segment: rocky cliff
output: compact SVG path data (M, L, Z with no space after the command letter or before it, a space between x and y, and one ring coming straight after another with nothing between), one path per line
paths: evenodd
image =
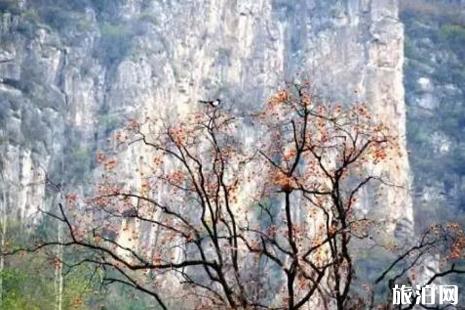
M465 124L464 111L464 100L465 70L463 62L465 55L465 3L461 1L438 1L416 0L403 4L400 15L405 27L406 52L405 73L406 101L408 112L408 138L414 181L414 200L416 208L417 229L423 229L426 225L436 222L457 221L463 223L464 219L461 215L465 199L463 195L465 169L463 165L464 157L463 128Z
M399 7L397 0L286 1L282 0L231 1L67 0L56 3L50 0L0 0L0 192L2 211L25 225L41 219L36 210L55 207L58 191L90 192L99 176L95 158L98 150L113 152L109 139L115 130L127 123L128 118L143 119L147 116L158 115L173 119L195 109L197 99L221 98L225 105L241 111L252 110L260 106L277 87L294 78L310 78L324 99L345 104L364 101L376 116L394 128L401 137L401 157L376 171L404 188L372 187L365 189L360 210L386 222L387 234L398 238L409 236L414 222L409 190L409 165L406 153L404 89L403 83L404 43L403 27L398 17ZM120 155L120 172L122 176L136 170L142 171L146 165L143 151L136 148ZM242 134L252 141L259 138L256 133L244 126ZM134 187L141 185L132 180Z
M19 219L35 218L37 207L48 208L46 201L61 188L89 188L94 181L95 151L109 149L107 138L130 117L144 117L155 113L173 117L191 109L196 100L220 97L228 105L244 111L259 106L275 88L287 80L297 77L310 77L325 98L347 104L359 101L367 102L371 110L384 121L395 128L401 136L405 136L405 113L403 79L403 28L398 18L398 3L394 0L295 1L272 0L252 1L160 1L138 0L102 1L61 1L59 5L49 0L31 1L0 0L0 110L2 187L5 192L9 213L17 215ZM388 231L403 234L411 229L413 216L409 193L409 165L405 150L405 141L401 141L403 157L379 171L406 189L399 193L387 188L379 202L367 191L362 208L366 212L373 212L388 222ZM130 170L143 165L138 153L125 156L123 167ZM43 184L45 174L55 184Z

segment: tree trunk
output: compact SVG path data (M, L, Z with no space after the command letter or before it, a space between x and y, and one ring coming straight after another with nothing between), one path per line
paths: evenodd
M61 246L58 246L56 250L56 255L57 259L55 263L55 291L56 297L55 310L62 310L63 298L63 264L61 263L63 258L63 250ZM61 222L57 223L57 236L58 242L62 242L63 234ZM62 201L61 192L58 196L58 200ZM58 204L54 204L54 206Z
M0 204L0 226L1 224L0 233L0 290L0 307L4 306L3 305L3 275L5 260L3 253L5 248L5 244L7 227L7 201L6 192L7 192L6 188L6 183L4 179L3 174L1 174L1 184L4 184L1 188L2 194Z

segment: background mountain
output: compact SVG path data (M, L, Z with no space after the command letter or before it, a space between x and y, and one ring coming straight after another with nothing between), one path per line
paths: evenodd
M463 214L465 199L463 192L464 180L464 151L463 136L465 127L464 110L464 96L465 70L463 60L465 53L465 5L463 1L415 1L403 2L400 15L405 27L405 47L406 61L404 67L404 83L406 91L406 101L408 112L407 130L411 164L414 178L414 200L417 228L421 228L435 221L458 220L464 222Z
M130 118L143 118L154 113L173 118L192 109L198 99L222 98L226 104L240 110L256 109L283 81L298 77L310 77L324 98L348 104L365 100L373 112L406 137L412 174L406 156L397 163L402 169L400 174L385 166L383 171L402 184L412 182L412 192L388 193L379 203L367 192L361 208L385 218L396 238L410 239L414 225L418 231L431 222L455 219L463 222L464 146L461 137L465 123L463 108L465 73L462 60L465 55L464 1L394 0L287 1L283 0L237 1L63 0L0 0L0 156L2 216L12 221L5 234L23 234L44 225L36 208L52 208L60 198L57 194L60 190L89 191L98 176L95 159L97 150L112 151L108 138ZM139 154L128 154L123 160L126 170L139 169L145 165ZM56 274L47 275L55 284L46 295L56 296ZM111 303L121 301L116 296L113 301L93 299L89 303L103 303L111 308ZM66 300L68 304L79 302L79 297L70 293ZM16 292L33 290L19 285ZM255 133L245 130L244 135L253 138ZM54 182L44 185L44 175ZM65 285L81 285L70 280ZM38 260L37 267L47 263Z

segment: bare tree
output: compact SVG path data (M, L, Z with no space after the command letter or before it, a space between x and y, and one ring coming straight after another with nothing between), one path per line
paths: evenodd
M97 159L105 173L91 198L68 193L65 206L61 203L57 212L43 210L44 214L63 224L66 232L59 240L41 240L32 248L12 250L8 254L24 251L36 251L49 247L58 246L80 251L75 260L61 262L68 268L90 263L103 271L105 284L117 283L127 285L154 297L160 307L167 310L173 298L182 298L189 308L274 309L298 309L315 307L345 309L362 307L371 304L356 298L353 292L354 268L354 249L351 245L352 239L368 239L377 220L364 217L355 210L361 189L373 182L396 186L375 173L375 167L398 156L398 139L389 128L375 119L363 104L348 106L326 105L314 98L308 83L289 86L273 95L260 111L244 116L234 115L221 106L204 106L176 124L170 124L162 118L153 118L140 122L133 120L115 137L121 151L136 147L142 150L144 166L128 178L117 169L119 161L116 155L99 153ZM399 256L376 281L384 282L398 263L417 251L429 250L429 238L425 237L421 246ZM251 145L245 142L239 131L246 123L254 125L253 130L261 136ZM455 249L463 251L463 244L458 244Z

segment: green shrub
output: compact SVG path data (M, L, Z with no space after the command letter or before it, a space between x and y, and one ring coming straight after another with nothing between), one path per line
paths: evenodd
M415 58L415 47L411 42L411 41L406 38L404 42L404 52L406 57L409 58Z
M37 24L40 22L40 18L36 10L32 9L30 9L23 11L22 14L21 14L24 20Z
M99 117L99 124L104 130L106 135L112 132L113 130L117 129L120 124L119 120L116 116L109 114L104 114Z
M103 23L100 28L101 35L99 45L97 51L98 55L103 61L104 65L110 65L118 62L128 54L131 48L131 39L133 35L131 29L128 24L121 24Z
M157 20L155 16L151 13L143 13L139 16L139 20L143 22L149 22L147 23L157 24Z
M4 13L8 12L14 14L18 14L20 13L20 9L17 0L0 0L0 13Z
M31 39L32 38L34 37L37 26L40 22L40 17L35 9L27 9L21 13L21 21L17 26L16 30L27 38Z
M430 21L433 19L439 22L446 22L460 24L465 25L465 12L464 14L463 9L460 5L456 5L449 3L443 3L439 1L423 0L400 0L400 12L402 16L410 17L415 16L415 19L419 19L425 21Z
M43 21L45 23L56 29L61 29L67 26L71 21L72 23L72 12L63 9L58 7L49 7L42 10L41 10L40 14Z
M117 10L121 0L90 0L90 3L95 10L97 14L100 18L110 18L114 17L113 15Z
M0 309L17 310L25 310L54 309L56 305L55 276L55 269L52 263L51 256L51 252L42 251L31 254L24 254L6 257L4 267L0 275L2 279L2 299ZM82 266L63 274L64 285L63 286L63 309L94 309L91 307L87 307L85 303L92 292L93 287L89 280L92 271ZM31 238L40 234L39 227L43 230L41 236L45 236L45 234L51 238L56 238L56 222L48 222L42 221L39 226L30 231L24 230L24 225L17 221L9 219L6 234L8 246L9 250L21 247L30 242ZM83 303L79 305L76 301L83 299Z
M68 168L68 170L70 177L81 178L81 179L85 177L91 169L91 167L93 160L93 155L92 151L88 148L81 147L77 146L70 153L69 161L70 165Z
M87 19L83 17L84 18L80 18L77 23L77 27L78 31L83 32L87 32L91 30L92 30L93 25L91 21L92 20Z
M442 26L440 31L441 37L450 47L457 51L461 51L465 49L465 26L461 25L453 24L447 24Z

